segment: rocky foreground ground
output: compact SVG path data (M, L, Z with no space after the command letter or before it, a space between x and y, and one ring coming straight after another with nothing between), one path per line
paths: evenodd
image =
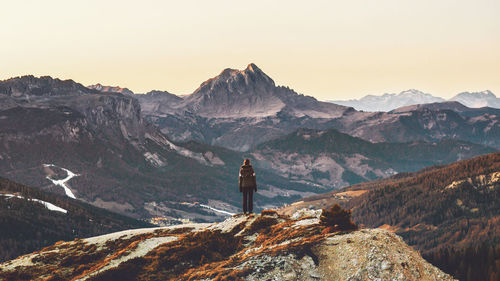
M246 216L240 214L230 217L225 222L210 224L194 224L124 231L85 239L76 239L70 242L59 242L40 251L0 264L0 280L278 280L453 280L453 278L427 262L398 236L382 229L365 229L353 231L343 231L320 222L320 211L302 211L290 217L282 216L273 211L265 211L261 214Z

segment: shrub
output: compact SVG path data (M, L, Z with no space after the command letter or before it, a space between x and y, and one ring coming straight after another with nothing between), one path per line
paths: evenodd
M320 219L320 223L328 228L330 232L335 231L349 231L358 229L358 226L352 222L351 218L351 214L352 214L351 210L346 210L342 208L339 204L335 204L328 210L322 208L322 213Z
M256 218L248 228L249 232L258 232L262 230L268 229L269 227L278 223L278 221L276 218L272 217L267 217L261 216L257 218Z
M267 210L262 210L261 212L261 216L277 216L278 214L276 210L270 209L265 209Z

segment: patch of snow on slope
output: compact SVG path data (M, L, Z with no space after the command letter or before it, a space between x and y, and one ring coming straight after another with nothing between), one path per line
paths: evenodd
M215 165L225 165L225 163L218 157L212 152L210 151L206 151L208 152L204 153L205 158L211 163Z
M209 209L213 211L228 215L230 215L231 216L235 214L233 213L222 210L217 209L207 205L201 204L199 204L201 207Z
M160 167L165 165L165 164L156 153L145 152L144 155L145 159L147 160L153 165L157 167Z
M79 174L76 174L67 169L60 167L58 167L67 172L67 177L61 180L54 180L49 176L45 177L49 180L55 185L57 185L63 187L67 196L71 198L76 199L75 195L73 193L66 184L69 180L76 176L79 176ZM44 167L57 167L56 165L52 164L43 164Z
M165 237L156 237L150 238L140 242L137 246L132 252L125 255L121 255L117 258L112 260L106 265L100 269L78 280L85 280L91 277L100 273L116 267L120 265L121 263L125 262L134 258L141 257L145 255L150 251L160 245L163 244L174 241L178 239L176 236L167 236Z
M171 226L163 227L159 227L145 228L125 230L121 231L88 238L81 239L88 243L98 245L96 246L101 246L105 244L109 241L113 241L120 238L123 239L128 239L134 236L152 232L156 230L168 229L185 228L193 228L192 231L196 231L212 224L209 223L194 223L190 224L183 224Z
M67 213L67 210L64 209L51 203L42 200L36 199L27 199L28 201L32 201L40 203L46 207L44 208L50 209L48 210L55 211L65 213ZM8 197L6 198L9 199L13 197L21 199L26 199L25 197L17 195L11 194L0 194L0 196Z
M157 144L167 146L171 149L175 151L179 154L185 157L191 158L196 160L202 164L206 165L210 165L205 158L201 153L196 153L185 148L178 146L174 144L164 137L156 137L147 133L146 132L145 137L150 139L157 143Z

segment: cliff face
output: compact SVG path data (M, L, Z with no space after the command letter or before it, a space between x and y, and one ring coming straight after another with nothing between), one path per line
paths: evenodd
M209 224L193 224L159 228L131 230L69 242L59 242L40 251L0 264L0 279L71 280L222 280L231 279L254 280L454 280L425 261L395 234L382 230L365 229L351 232L336 231L321 225L318 211L305 211L295 214L293 218L281 216L270 210L259 215L248 216L236 215L221 223Z

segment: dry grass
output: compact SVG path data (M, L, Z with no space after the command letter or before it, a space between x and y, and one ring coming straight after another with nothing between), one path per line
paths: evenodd
M254 220L247 220L238 224L228 233L224 233L219 230L208 230L191 232L192 228L164 229L127 238L123 237L107 241L103 247L85 243L81 240L68 245L68 243L54 245L45 249L52 251L32 259L40 265L13 273L0 272L0 279L11 280L29 280L36 277L51 278L51 280L74 280L94 273L107 266L111 261L127 255L133 251L141 242L153 237L176 236L177 240L156 247L144 256L131 259L90 278L91 281L114 280L197 280L209 278L215 280L239 280L251 273L253 269L238 267L245 261L263 256L273 256L293 254L298 258L308 255L317 261L313 248L326 237L338 234L340 230L348 230L339 227L339 215L350 215L349 211L325 211L321 224L305 225L297 225L295 220L285 219L273 210L266 210ZM65 249L59 253L55 252L59 247ZM243 241L250 242L243 246Z

